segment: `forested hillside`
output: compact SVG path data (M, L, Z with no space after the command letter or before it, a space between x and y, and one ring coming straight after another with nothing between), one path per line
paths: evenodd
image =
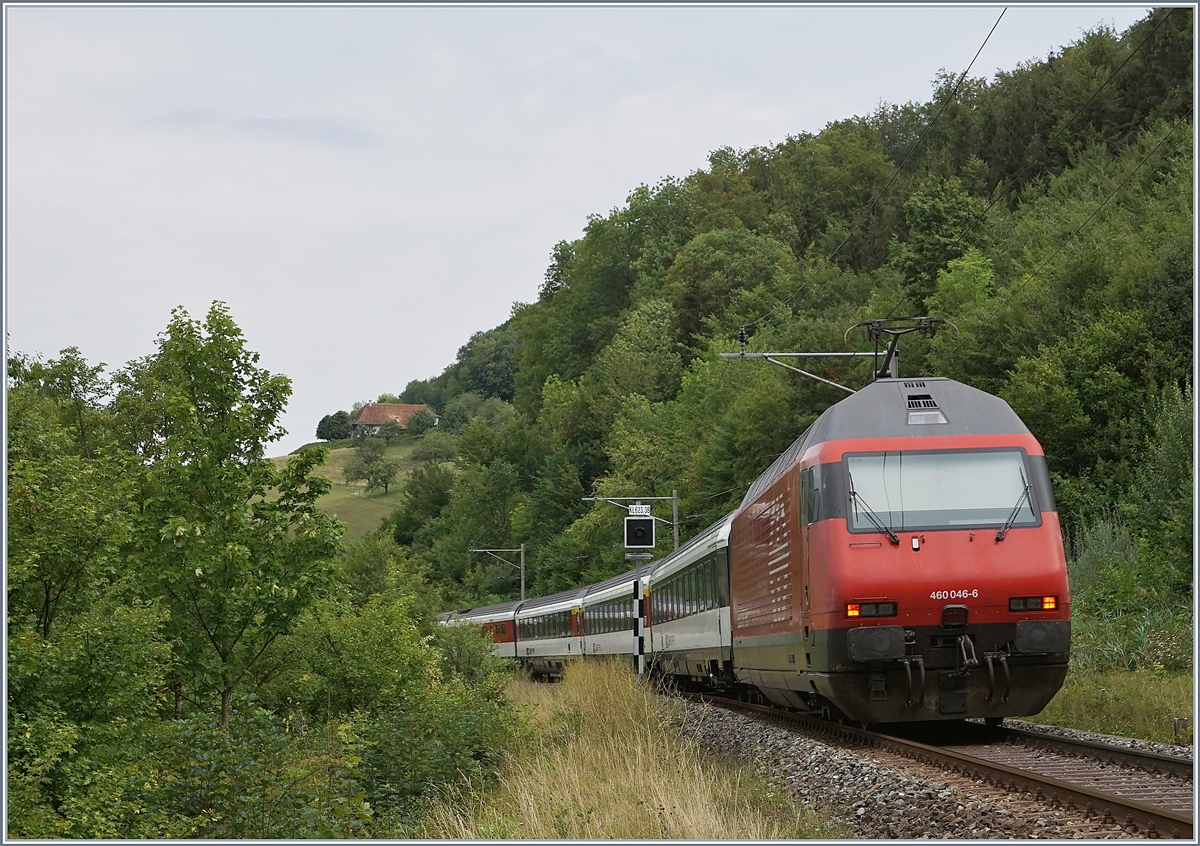
M933 339L906 337L900 373L956 377L1007 399L1045 446L1070 546L1074 667L1186 671L1191 663L1193 339L1192 10L1158 10L1122 34L1097 29L1055 55L985 80L943 75L928 102L888 106L764 148L714 151L705 170L634 189L623 207L589 218L583 237L556 245L537 302L516 305L504 325L475 334L444 373L381 399L432 405L441 422L403 445L406 477L367 475L350 457L335 464L401 501L380 528L353 542L320 503L334 483L318 472L327 450L308 446L275 464L266 456L292 388L287 377L265 371L223 303L200 319L176 309L152 354L109 373L71 346L49 360L14 352L7 360L7 837L26 838L186 838L413 837L444 787L489 778L533 726L506 697L504 681L477 629L437 626L437 611L518 597L516 570L471 548L526 546L530 596L600 580L625 569L618 509L583 496L680 496L684 540L736 505L751 481L843 392L756 360L722 360L744 326L750 350L830 351L866 348L847 328L863 318L928 314L953 322ZM871 379L870 364L829 362L818 373L853 388ZM348 416L329 415L320 436L343 446ZM387 445L357 443L385 465Z
M441 376L408 384L400 400L431 403L458 441L454 464L430 464L416 473L391 527L396 539L423 559L451 602L466 605L516 597L516 573L469 548L528 546L530 591L540 594L600 579L623 570L618 508L581 502L582 496L681 495L685 539L737 504L751 480L842 392L760 362L720 360L745 326L751 351L831 351L864 348L861 331L843 343L846 328L865 318L928 314L955 323L931 341L910 334L902 345L901 374L953 377L1006 398L1046 448L1065 525L1074 538L1099 520L1115 521L1140 544L1138 555L1178 589L1190 583L1192 302L1192 12L1163 9L1120 34L1097 29L1060 52L987 80L942 73L928 102L886 106L769 147L715 151L703 171L634 189L623 207L589 218L583 237L556 245L537 302L515 305L510 321L473 337ZM852 388L870 379L869 364L830 361L820 373Z

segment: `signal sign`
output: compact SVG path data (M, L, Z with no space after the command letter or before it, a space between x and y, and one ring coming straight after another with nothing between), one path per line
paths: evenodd
M654 518L649 516L626 516L625 521L625 548L630 549L649 549L655 547L655 535Z
M651 505L638 503L628 507L628 514L631 516L650 516L651 512Z

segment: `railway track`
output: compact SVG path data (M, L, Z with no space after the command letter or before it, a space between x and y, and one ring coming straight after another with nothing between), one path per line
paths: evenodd
M794 712L727 699L689 694L691 698L763 719L800 727L804 730L887 751L995 786L1030 795L1034 800L1079 813L1086 819L1105 825L1117 824L1148 838L1193 838L1193 762L1187 759L1015 729L968 723L899 727L893 735L826 721Z

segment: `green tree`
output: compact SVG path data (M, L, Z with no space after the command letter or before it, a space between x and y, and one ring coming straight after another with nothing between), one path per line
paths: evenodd
M383 459L387 444L384 439L371 436L356 439L354 446L357 458L365 464L373 463Z
M406 433L395 420L390 420L379 426L375 436L383 439L385 445L390 444L390 440Z
M412 434L417 435L422 435L438 423L435 416L425 409L418 409L409 419L407 426L407 431Z
M348 439L353 435L349 423L350 417L347 412L340 410L322 418L317 427L316 435L319 439L328 441Z
M907 240L898 244L894 261L905 274L913 297L923 304L937 289L938 272L979 240L980 233L977 228L984 206L982 201L968 194L956 176L943 180L931 176L903 205L909 232Z
M410 456L411 460L423 463L443 463L453 460L457 454L456 438L448 433L440 430L438 429L429 430L423 435L414 448Z
M343 475L347 482L366 481L366 491L371 491L382 487L385 496L400 467L400 461L396 459L381 458L368 462L356 457L348 462L343 469Z
M398 589L413 599L413 618L426 630L432 629L438 611L436 591L431 590L425 580L423 568L418 559L405 548L397 544L389 532L380 530L371 533L345 548L338 559L341 582L349 592L352 603L361 607L374 596Z
M1162 574L1179 595L1190 597L1193 583L1192 559L1194 528L1192 514L1193 498L1193 442L1194 394L1190 384L1183 389L1169 384L1154 399L1150 410L1152 427L1144 454L1135 471L1134 480L1120 507L1137 536L1141 553L1151 567Z
M430 463L417 468L410 476L404 490L402 502L392 519L394 523L394 537L397 543L406 545L414 543L416 533L429 522L438 517L449 501L455 478L455 471L448 466Z
M724 229L704 233L694 238L679 254L667 275L666 288L678 315L679 340L695 350L703 344L697 339L707 334L707 320L726 311L740 292L758 289L780 294L793 289L798 282L797 264L790 250L772 238L756 235L743 229L737 230Z
M144 578L160 592L171 611L170 632L178 644L182 695L200 704L215 696L222 724L228 723L233 692L278 637L287 632L304 609L329 589L343 526L316 506L316 499L329 489L329 482L311 473L325 459L322 449L304 448L279 471L264 456L265 445L284 434L277 421L292 390L288 378L262 370L224 304L215 302L202 323L178 307L158 342L158 351L119 374L115 413L126 418L142 468L134 554Z

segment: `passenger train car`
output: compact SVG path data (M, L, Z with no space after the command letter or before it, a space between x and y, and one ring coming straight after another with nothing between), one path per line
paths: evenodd
M466 621L492 628L496 654L514 656L539 673L554 674L576 656L644 655L652 671L684 685L753 693L783 706L874 723L982 717L991 720L1039 713L1061 686L1067 670L1070 643L1069 596L1062 536L1043 451L1005 401L950 379L879 379L829 409L751 485L740 506L678 550L648 565L635 589L633 573L551 597L451 613L446 621ZM635 594L645 627L640 642L634 639ZM516 640L510 645L505 627L511 620Z

